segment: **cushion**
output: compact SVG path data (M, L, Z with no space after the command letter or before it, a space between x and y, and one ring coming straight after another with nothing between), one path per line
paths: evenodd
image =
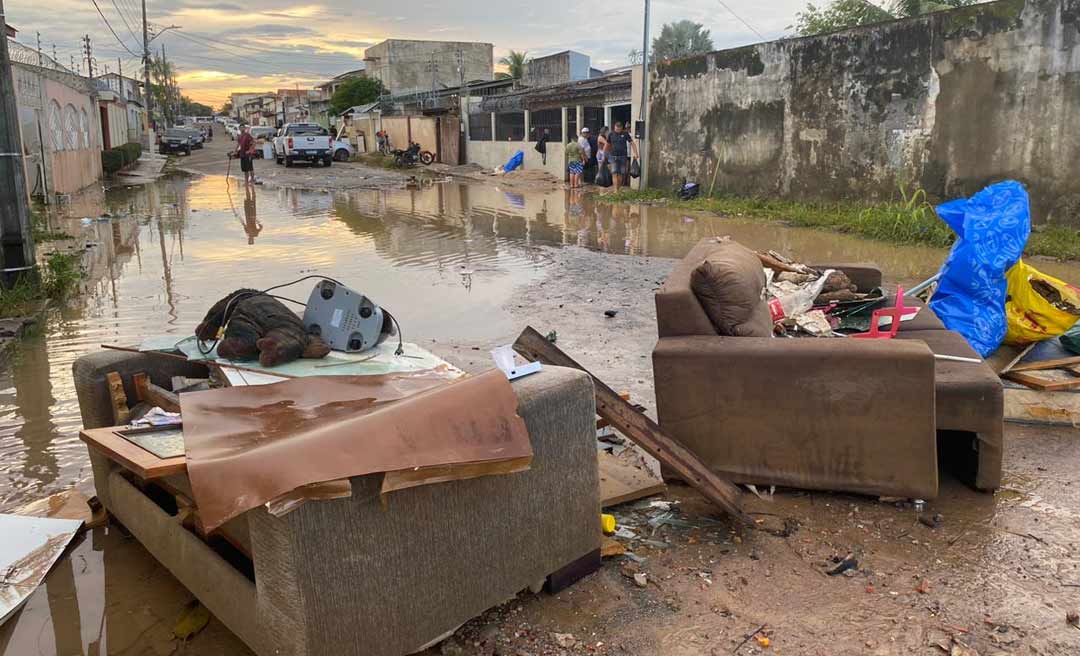
M763 300L762 295L766 280L760 260L755 253L733 241L724 241L716 246L696 268L691 275L691 288L719 335L766 337L772 336L773 324L767 303Z

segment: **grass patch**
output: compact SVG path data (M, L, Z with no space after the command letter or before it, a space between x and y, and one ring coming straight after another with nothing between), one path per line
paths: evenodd
M31 229L33 241L37 244L48 242L72 239L72 236L67 233L60 231L55 231L48 228L47 224L45 210L35 208L31 214Z
M374 167L398 170L406 169L411 167L398 165L394 157L383 155L379 153L364 153L355 156L355 160L363 164Z
M20 277L10 288L0 289L0 317L18 316L27 313L35 303L44 300L64 300L75 290L83 274L81 267L81 255L76 253L55 252L46 256L43 265L36 270Z
M653 189L641 190L626 190L597 197L600 202L615 203L642 203L659 204L677 209L706 211L722 215L782 222L792 225L841 232L894 243L926 245L945 248L951 246L955 239L954 233L937 215L921 189L909 194L900 188L897 200L883 203L859 203L852 201L795 201L733 196L719 196L683 201L666 192ZM1080 261L1080 232L1060 226L1047 226L1033 229L1025 250L1026 255L1040 255Z

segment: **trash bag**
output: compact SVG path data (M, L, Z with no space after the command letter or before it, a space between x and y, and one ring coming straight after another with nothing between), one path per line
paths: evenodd
M524 153L519 150L511 157L503 167L503 171L507 173L521 166L524 158Z
M612 175L608 165L605 163L600 166L595 179L595 184L602 187L610 187L613 183Z
M1076 324L1066 332L1059 338L1060 343L1064 349L1075 355L1080 355L1080 324Z
M1030 232L1029 200L1024 185L1015 181L1006 181L989 186L967 199L958 199L939 205L936 209L938 216L957 234L957 239L943 265L938 287L928 305L948 329L959 332L981 356L986 357L1000 345L1006 334L1005 304L1007 289L1005 273L1019 260Z
M629 176L635 179L640 177L640 164L637 159L633 159L630 164L629 169Z
M1005 343L1012 345L1023 345L1062 335L1071 329L1080 317L1080 289L1053 277L1042 273L1021 259L1007 273L1007 299L1005 305L1007 324Z

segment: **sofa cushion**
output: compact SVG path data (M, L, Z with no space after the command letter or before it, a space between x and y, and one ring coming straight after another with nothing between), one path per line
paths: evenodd
M946 327L931 309L924 302L912 297L904 297L905 307L920 307L918 314L910 320L901 322L898 332L937 331L947 331ZM886 294L886 302L880 307L890 308L895 306L895 293ZM973 357L978 357L976 353Z
M761 295L767 281L760 261L755 253L733 241L727 241L717 245L694 270L691 277L691 287L719 335L767 337L772 334L773 323L766 303Z

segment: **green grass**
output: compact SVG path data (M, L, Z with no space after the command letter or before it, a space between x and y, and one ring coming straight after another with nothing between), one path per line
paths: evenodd
M741 217L846 233L893 243L916 244L947 248L955 241L954 233L937 215L921 189L909 194L900 188L897 200L880 203L859 203L852 201L795 201L733 196L718 196L687 201L676 199L669 193L653 189L643 190L627 190L598 197L599 202L616 203L642 203L659 204L677 209L706 211L726 216ZM1080 232L1069 228L1046 226L1033 230L1025 249L1026 255L1041 255L1071 260L1080 260Z
M379 153L367 153L354 156L354 160L369 166L398 170L410 168L411 167L398 165L394 157L383 155Z
M18 316L30 311L33 304L43 300L63 300L69 296L76 287L83 274L81 268L81 256L75 253L56 252L46 255L44 265L39 267L37 271L21 276L10 288L0 289L0 317Z

